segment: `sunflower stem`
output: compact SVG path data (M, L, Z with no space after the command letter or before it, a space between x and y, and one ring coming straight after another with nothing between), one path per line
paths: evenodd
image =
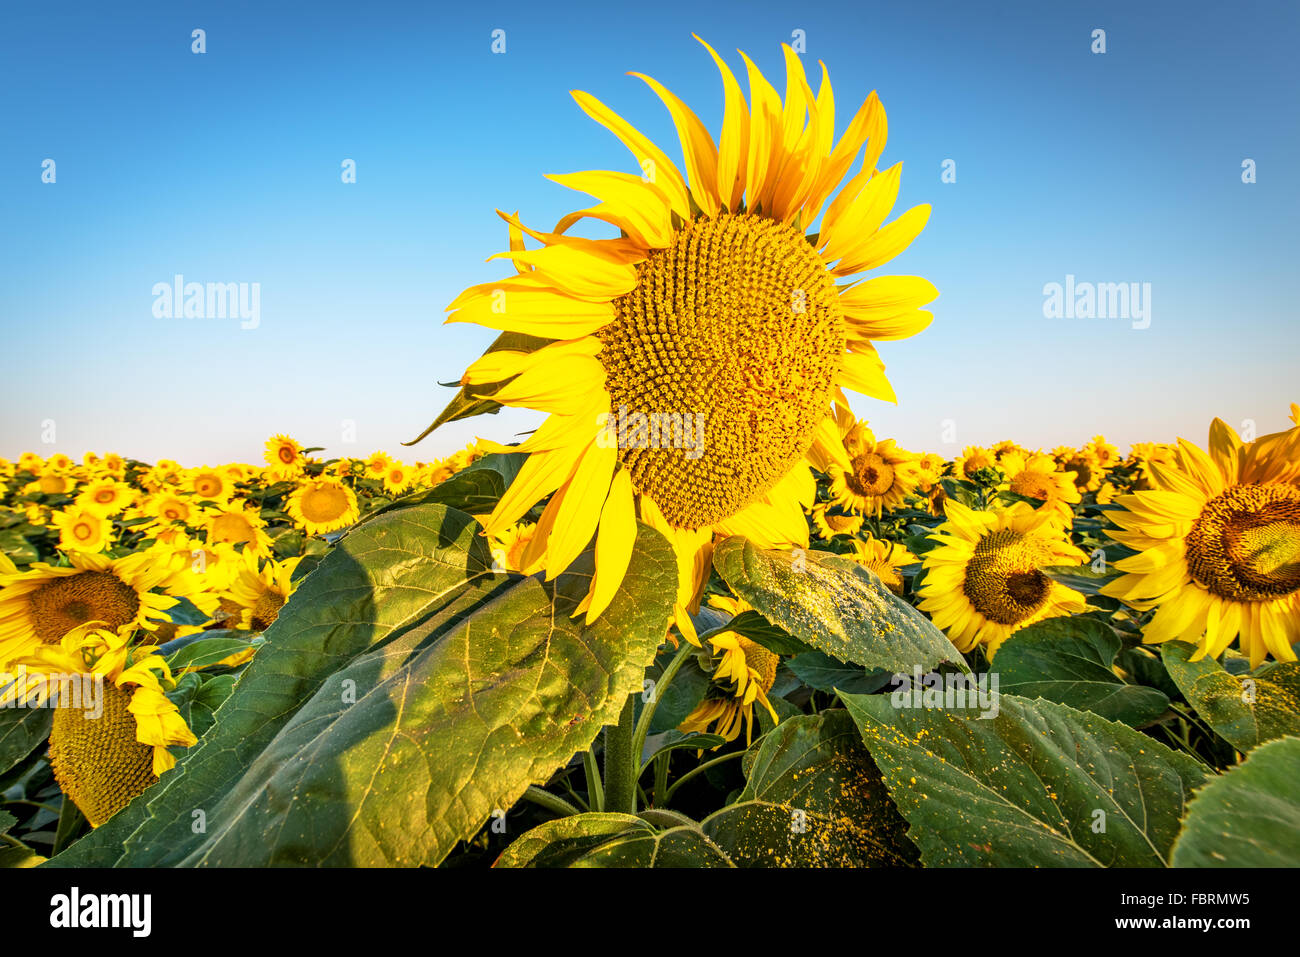
M561 798L536 786L530 786L523 795L524 799L533 804L551 811L560 817L576 815L580 813L579 809Z
M645 771L645 766L639 764L654 714L660 700L676 675L695 648L682 638L676 654L654 685L652 694L643 701L642 712L636 726L633 753L640 768L637 778Z
M587 750L584 754L584 766L588 795L588 804L592 811L603 811L605 801L603 787L599 768L597 764L593 748Z
M617 724L606 727L604 733L604 775L605 797L604 810L611 813L635 814L637 809L636 785L639 755L634 751L636 736L634 696L629 694L625 701Z

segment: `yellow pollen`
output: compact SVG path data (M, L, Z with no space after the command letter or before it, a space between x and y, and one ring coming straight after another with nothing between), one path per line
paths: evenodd
M846 347L845 326L836 288L820 257L799 230L750 214L695 219L681 229L670 248L655 251L639 266L637 287L614 302L617 318L598 333L612 413L627 423L618 454L638 491L650 496L675 528L701 528L736 514L768 491L798 463L811 445L814 429L826 415L831 390ZM667 425L679 423L678 441L662 441Z

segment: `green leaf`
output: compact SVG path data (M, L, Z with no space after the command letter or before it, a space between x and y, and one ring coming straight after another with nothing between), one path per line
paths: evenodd
M709 750L726 743L726 739L720 735L714 734L694 733L686 734L675 729L647 737L642 762L642 770L652 762L655 757L678 749Z
M553 581L493 574L480 526L468 516L439 504L398 509L355 528L303 583L266 633L267 642L242 675L208 735L147 796L124 811L146 808L123 841L114 819L60 857L59 865L90 860L135 865L434 865L460 841L473 836L496 808L510 808L530 784L540 783L616 718L663 638L676 587L676 565L670 546L656 531L641 525L623 587L603 616L590 626L570 616L590 586L591 552ZM205 811L206 833L194 834L191 826L195 808ZM94 840L108 827L106 846Z
M748 781L735 803L705 818L700 827L739 866L781 867L906 866L914 864L918 853L905 836L906 823L897 812L850 716L837 708L815 716L802 715L785 720L761 740L747 773Z
M13 825L17 823L17 818L8 812L0 810L0 835L6 834Z
M1096 619L1077 617L1059 617L1038 622L1013 633L997 650L994 664L1002 692L1030 698L1041 697L1137 727L1154 721L1168 709L1169 700L1163 693L1153 688L1127 684L1111 670L1124 642L1112 629Z
M978 708L906 708L891 695L867 696L841 695L885 781L926 866L1165 866L1191 791L1206 779L1199 763L1122 724L1045 700L1031 700L1002 694L996 715L982 720Z
M1174 847L1173 862L1175 867L1300 868L1300 796L1295 787L1300 778L1300 738L1286 737L1260 745L1242 762L1198 790L1190 805L1184 827Z
M17 565L23 565L38 561L40 557L39 552L35 546L16 529L7 529L0 533L0 551L7 555Z
M725 626L725 631L733 631L760 644L779 655L788 656L800 654L809 650L808 645L794 638L783 629L772 624L761 614L754 610L746 610L731 618Z
M833 692L837 689L859 694L871 694L890 684L891 674L887 671L880 669L870 671L861 667L842 663L829 656L817 651L810 651L795 656L787 662L790 669L801 681L813 688L827 692Z
M1241 753L1248 752L1262 742L1288 735L1300 735L1300 663L1290 662L1280 663L1261 676L1233 676L1209 656L1194 662L1190 660L1197 648L1185 642L1166 642L1161 647L1162 659L1169 674L1185 698L1203 721Z
M48 739L51 729L53 708L12 707L0 709L0 775L9 770L21 762Z
M168 664L174 674L186 668L193 669L203 668L217 663L237 653L247 650L251 644L261 644L261 641L250 642L247 638L236 638L228 637L229 633L206 632L199 640L186 643L175 651L168 660Z
M442 425L449 422L486 413L496 414L502 406L489 397L506 382L502 383L475 386L472 396L463 386L428 428L410 442L401 443L406 446L414 446ZM531 352L554 341L521 333L503 332L485 351L485 355L494 351L505 350Z
M1109 565L1103 572L1094 571L1090 564L1077 566L1048 566L1038 569L1047 577L1085 595L1097 595L1102 587L1110 581L1123 574Z
M774 549L764 550L737 536L719 542L714 551L714 566L733 591L774 624L813 648L841 661L908 674L917 665L928 671L942 662L956 663L963 671L967 667L959 652L926 616L890 592L877 577L852 560L821 551L794 552Z
M494 866L504 868L535 867L733 867L725 854L696 825L685 825L659 830L642 818L629 814L587 813L549 821L524 834L504 851Z
M527 457L527 453L488 454L431 489L410 494L376 510L370 517L396 509L425 504L438 503L472 514L481 514L491 512L513 480L523 462Z

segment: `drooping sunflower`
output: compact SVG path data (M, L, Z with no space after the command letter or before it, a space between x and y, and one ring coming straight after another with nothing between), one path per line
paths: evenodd
M1139 610L1159 609L1143 630L1143 640L1152 644L1178 638L1199 644L1194 658L1219 656L1240 635L1242 649L1256 666L1270 656L1283 661L1297 660L1292 645L1300 640L1300 429L1288 429L1244 444L1233 429L1217 418L1209 428L1209 454L1186 440L1179 439L1175 464L1149 463L1155 488L1115 498L1124 510L1106 513L1120 528L1109 532L1113 539L1141 552L1114 565L1125 574L1101 590Z
M855 536L863 526L863 515L852 512L845 513L834 509L826 503L816 503L811 510L811 516L819 537L826 542L839 535Z
M110 477L91 480L78 494L74 502L80 507L103 517L117 515L133 504L138 493L128 485Z
M682 140L686 176L655 143L586 92L573 94L581 108L628 145L638 164L637 174L595 171L550 178L597 198L598 204L563 217L553 232L533 231L509 214L511 248L495 257L511 259L520 275L469 288L450 305L450 319L532 337L517 348L491 350L467 370L461 382L469 393L492 384L494 402L550 413L539 429L517 449L531 454L486 525L492 535L517 522L539 499L552 495L538 525L548 579L565 569L595 536L597 569L583 610L592 620L609 604L628 566L638 516L672 541L679 561L678 624L699 600L714 533L737 534L773 548L807 543L803 506L811 505L815 487L809 465L846 464L831 413L832 402L848 405L840 387L894 401L872 340L904 338L925 328L932 316L919 308L938 295L931 283L916 277L883 277L839 287L835 281L875 269L905 249L925 225L930 207L919 206L881 227L898 193L900 168L875 169L885 141L885 113L872 93L836 142L834 100L826 71L814 96L797 55L787 46L785 102L747 57L749 102L726 63L706 45L722 76L726 106L718 145L688 106L649 77L642 77L666 105ZM582 218L599 219L623 231L621 238L592 240L566 234ZM861 153L863 167L832 200L831 195ZM541 246L527 249L525 234ZM817 234L805 233L821 217Z
M112 521L98 513L74 504L61 511L57 511L52 514L52 524L59 532L59 548L66 551L74 550L86 553L95 553L102 552L111 545L114 535L114 527Z
M999 465L1008 477L1001 487L1015 494L1041 501L1039 508L1052 510L1060 519L1063 526L1067 528L1073 524L1074 513L1071 506L1080 502L1082 498L1075 485L1072 475L1058 468L1056 461L1052 456L1041 453L1022 453L1013 451L1004 454Z
M848 556L877 575L890 591L897 595L902 595L904 582L900 569L904 566L921 561L904 546L898 543L871 537L853 542L853 551Z
M245 548L260 557L269 557L271 544L269 536L264 530L266 523L255 506L248 505L241 507L236 505L224 508L214 508L206 511L204 524L207 542L214 545L224 544L233 545L243 544Z
M930 537L939 544L924 554L925 579L918 592L922 599L919 607L930 615L935 625L945 631L958 649L966 653L982 642L991 656L1000 644L1016 630L1043 619L1081 613L1087 606L1083 595L1045 576L1040 569L1047 566L1084 564L1085 554L1070 544L1053 511L1037 511L1020 501L1001 511L975 511L950 498L944 504L947 521Z
M176 598L152 592L167 576L170 570L151 561L149 554L140 551L114 560L104 555L68 552L69 567L57 567L35 562L26 570L0 575L0 670L9 662L33 652L40 645L60 642L68 632L89 622L98 622L114 631L129 632L138 628L151 631L170 618L166 611L177 603Z
M346 527L356 522L359 516L357 499L352 489L337 479L323 476L318 478L302 480L288 499L287 510L293 521L310 535L326 534Z
M720 656L713 674L714 683L707 695L681 723L678 729L686 733L714 731L729 742L737 738L743 724L746 732L746 744L752 743L753 707L756 702L764 705L775 724L780 721L767 695L775 681L781 657L762 645L738 633L728 631L708 638L714 653ZM725 596L715 596L709 604L736 615L751 608L745 601Z
M954 459L953 468L954 474L961 478L972 480L978 472L984 469L996 469L998 465L997 455L992 449L976 446L969 446L964 448L962 454Z
M896 509L916 487L918 482L915 454L897 447L893 440L878 441L865 422L857 421L843 406L836 409L837 422L849 467L832 469L830 490L833 502L845 509L879 517L884 509Z
M266 471L270 480L276 482L295 478L304 471L305 463L301 445L288 435L278 434L273 436L265 442L263 458L267 465Z
M937 453L928 452L920 455L915 463L918 491L928 495L933 487L944 475L947 463L945 459Z
M240 629L262 632L276 620L280 610L299 584L291 578L301 558L296 557L278 561L270 559L261 564L254 554L246 549L243 553L244 563L220 597L230 603L227 607L238 610Z
M50 764L57 782L94 828L101 825L176 765L170 746L190 747L198 741L166 692L174 687L170 669L155 647L131 647L128 634L83 625L67 634L58 644L40 646L18 663L30 681L11 685L0 700L31 692L30 679L65 682L69 679L101 678L102 697L92 710L83 696L76 704L58 699L49 740Z

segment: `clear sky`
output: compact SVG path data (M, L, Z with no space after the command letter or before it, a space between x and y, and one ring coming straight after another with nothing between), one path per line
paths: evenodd
M885 273L924 274L940 288L933 326L916 338L880 345L900 403L855 402L880 437L952 455L961 445L1013 438L1034 447L1081 443L1099 431L1118 442L1203 437L1212 416L1270 431L1286 425L1287 403L1300 400L1300 330L1295 302L1300 228L1300 6L1292 2L1215 4L1099 2L743 2L416 4L174 1L5 5L0 13L0 317L5 362L0 397L0 454L117 451L145 460L258 461L265 437L279 431L338 455L386 448L412 460L443 456L481 433L502 440L539 419L514 411L449 426L413 449L403 449L452 395L445 388L494 336L474 326L442 326L443 308L464 286L504 275L509 265L484 259L506 247L499 206L545 229L586 198L543 179L543 174L598 168L634 171L632 155L572 102L569 89L589 90L678 156L677 140L662 104L629 70L649 72L689 103L716 135L723 107L718 72L691 32L710 40L742 77L741 47L784 89L780 44L803 30L810 73L825 60L843 116L877 88L890 118L884 164L904 161L899 207L933 203L929 228ZM260 284L260 324L245 330L238 319L155 317L153 287L180 274L188 281ZM1150 327L1122 319L1045 318L1044 285L1074 281L1150 283ZM193 54L191 32L206 30L206 54ZM343 160L356 161L356 184L341 182ZM492 53L493 29L505 30L506 53ZM1254 159L1257 182L1242 183L1243 160ZM1095 28L1105 29L1106 53L1092 53ZM55 160L55 183L42 183L43 160ZM945 159L955 162L956 183L941 182Z

